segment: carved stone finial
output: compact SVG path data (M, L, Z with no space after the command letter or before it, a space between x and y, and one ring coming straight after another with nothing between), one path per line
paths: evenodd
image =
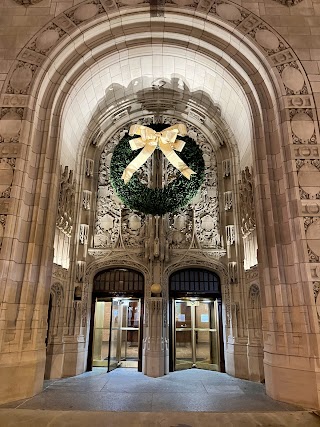
M277 2L283 5L285 5L289 7L292 6L296 5L302 1L304 0L274 0Z
M43 0L14 0L17 4L27 7L32 5L35 4L36 4L42 1Z

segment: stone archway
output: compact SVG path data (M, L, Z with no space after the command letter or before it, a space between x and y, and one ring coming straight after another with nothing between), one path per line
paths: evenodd
M310 197L318 194L318 188L310 186L308 173L317 174L318 147L315 143L318 132L312 91L302 67L293 51L270 27L254 14L229 2L207 8L200 3L195 8L168 6L166 22L176 24L174 30L159 34L156 25L152 27L143 7L135 6L135 24L130 20L131 8L121 8L121 25L117 21L118 7L112 2L99 5L78 5L58 17L37 35L20 54L4 85L1 124L3 143L19 141L17 146L8 145L11 157L16 159L16 170L24 171L26 183L33 191L21 197L21 206L33 206L32 219L23 226L30 229L32 245L25 244L25 260L35 252L33 241L37 247L36 256L32 257L36 273L31 277L27 268L20 271L18 280L26 290L21 293L21 305L30 300L30 283L37 289L33 300L38 310L29 310L26 330L32 322L34 335L39 333L46 308L46 294L38 283L45 283L51 271L44 266L52 264L52 246L55 221L54 212L58 197L57 172L61 158L73 160L70 166L78 177L85 171L90 179L94 166L92 158L83 159L87 141L100 129L98 117L87 133L68 135L64 121L71 116L66 94L76 95L69 86L81 87L79 75L86 81L85 69L104 58L107 63L133 50L136 45L150 45L150 37L139 32L144 24L149 25L156 45L187 47L192 55L196 51L210 62L230 71L231 79L244 92L248 113L252 120L253 155L255 202L259 218L257 227L259 247L265 247L267 252L258 254L261 270L265 335L265 361L267 390L274 397L294 402L295 397L281 386L281 378L286 378L290 371L288 360L307 360L314 352L311 344L307 343L307 332L302 337L300 328L308 329L300 313L289 301L287 285L296 291L296 299L310 311L314 303L309 263L319 262L318 246L312 230L317 230L317 219L312 215L317 206ZM305 361L304 368L293 378L297 388L306 383L312 384L312 396L305 396L306 402L312 406L317 406L315 371ZM1 224L4 228L2 250L14 236L13 230L22 227L17 217L8 213L3 215ZM135 116L107 104L100 106L110 130L116 128L106 120L116 116L120 125ZM288 250L300 254L296 264L297 274L306 289L303 293L290 273L293 263L287 256ZM83 244L87 244L87 224L81 222L82 227L73 231L79 233ZM6 282L10 284L15 263L13 259L6 268ZM15 306L7 318L16 320L24 309ZM67 145L76 136L81 142L83 150ZM36 372L43 361L43 349L40 345L39 360L32 365ZM19 191L18 173L13 173L12 190ZM285 361L278 354L277 343L285 348ZM286 328L287 311L296 329ZM316 319L309 332L316 336L319 327ZM6 300L16 299L6 287ZM8 353L9 349L5 339L1 350ZM243 153L251 149L249 145L243 147ZM202 19L205 15L207 21L204 29ZM123 50L122 43L132 47ZM34 165L38 171L35 178L33 171ZM184 25L177 24L184 16ZM58 36L60 43L54 48ZM309 243L307 247L304 227ZM70 287L75 285L70 277ZM83 32L79 36L78 25ZM80 224L79 214L75 222ZM23 156L28 146L28 155ZM295 212L294 219L289 212ZM23 395L32 393L29 389Z

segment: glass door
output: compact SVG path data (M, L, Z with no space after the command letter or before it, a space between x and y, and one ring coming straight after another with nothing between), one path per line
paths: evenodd
M118 367L138 367L139 355L140 331L140 299L118 298L112 298L108 301L97 301L95 307L95 313L93 339L93 361L92 366L105 366L110 371Z
M110 328L112 301L96 301L95 306L94 326L93 337L93 349L92 366L98 367L96 366L106 367L108 366L109 350Z
M178 370L194 367L213 370L219 370L219 357L220 351L219 347L217 302L212 300L188 299L182 299L180 300L175 300L174 308L175 312L175 369Z
M119 301L119 311L120 315L118 331L118 343L119 347L118 352L118 366L125 367L138 367L139 353L140 329L140 300L134 299L123 299Z

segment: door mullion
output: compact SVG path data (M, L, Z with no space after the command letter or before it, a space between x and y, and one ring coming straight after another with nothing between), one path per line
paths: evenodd
M196 345L195 326L195 307L193 304L191 307L191 323L192 333L191 331L192 337L192 360L193 366L196 366Z

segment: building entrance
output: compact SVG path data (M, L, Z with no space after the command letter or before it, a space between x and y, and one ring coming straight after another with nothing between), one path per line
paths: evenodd
M118 367L126 367L137 368L140 372L142 369L142 327L144 284L144 279L142 274L136 271L122 268L104 270L94 277L90 329L90 336L88 352L88 362L87 369L90 370L94 367L107 367L109 372Z
M175 320L175 370L185 369L193 367L212 370L220 370L219 325L217 302L209 299L185 298L187 299L176 299L173 304L175 313L173 317Z
M92 366L103 366L108 367L108 372L118 367L134 367L138 369L140 340L140 299L130 298L112 298L108 300L102 300L97 298L95 305L95 313L93 339L93 357Z
M171 348L169 361L170 361L170 371L192 368L196 368L212 370L216 370L224 372L224 357L222 325L222 311L220 281L219 276L215 273L211 271L199 268L188 268L190 269L179 270L171 275L169 281L170 303L169 319L170 321L170 336Z

